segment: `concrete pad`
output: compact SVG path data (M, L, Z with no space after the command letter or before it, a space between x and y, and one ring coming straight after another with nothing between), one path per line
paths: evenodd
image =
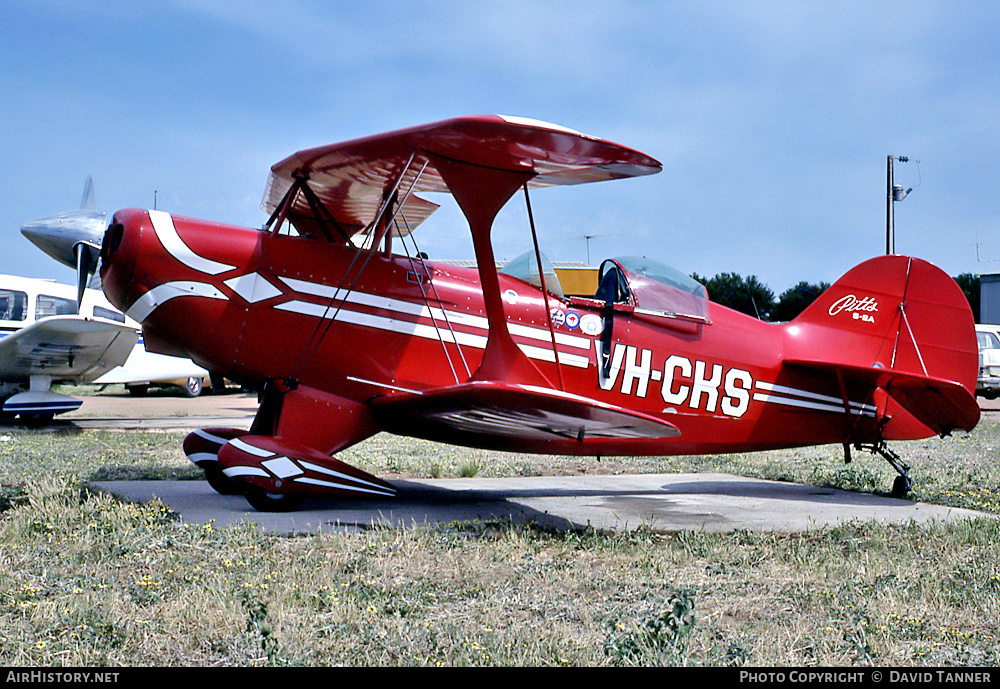
M565 530L588 527L608 531L632 530L642 526L661 532L688 530L731 532L737 530L795 533L848 522L873 520L898 523L958 520L994 516L966 510L832 489L719 474L644 474L640 475L397 480L391 482L398 490L396 499L345 501L306 501L298 511L290 513L260 513L252 509L242 497L217 495L204 481L145 481L93 482L92 487L139 503L158 498L188 523L226 525L248 521L271 533L286 534L336 529L358 530L380 525L404 528L467 521L507 520Z

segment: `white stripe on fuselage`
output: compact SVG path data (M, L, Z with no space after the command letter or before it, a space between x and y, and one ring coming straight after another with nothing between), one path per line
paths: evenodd
M125 315L130 318L141 323L157 308L168 300L178 297L193 296L224 300L229 299L213 285L205 283L190 281L176 281L158 285L149 290L133 303Z
M225 264L200 256L184 243L177 232L170 214L162 211L150 210L148 212L155 234L168 253L181 263L197 271L211 275L216 275L234 269L235 266Z
M338 321L434 340L485 349L488 336L457 331L452 326L459 325L489 332L489 320L482 316L440 309L393 298L356 291L348 291L329 286L286 277L279 277L287 286L299 293L328 299L332 302L328 305L296 300L277 304L272 308L320 318L332 318ZM367 306L406 315L430 319L435 325L429 325L342 308L344 303ZM551 334L546 330L508 322L508 330L512 335L552 343ZM517 344L529 358L554 362L555 356L550 348ZM556 343L589 351L590 339L556 332ZM586 369L590 363L588 357L559 351L559 363Z

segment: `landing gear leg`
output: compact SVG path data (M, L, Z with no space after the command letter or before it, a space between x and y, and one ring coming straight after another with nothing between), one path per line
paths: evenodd
M894 479L891 495L895 498L903 498L909 493L913 486L913 480L909 473L911 467L904 463L900 457L896 453L889 449L887 445L883 440L866 448L873 453L879 454L900 474Z

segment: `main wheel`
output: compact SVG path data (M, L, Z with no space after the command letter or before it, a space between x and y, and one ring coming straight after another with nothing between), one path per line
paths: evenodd
M303 496L268 492L252 486L245 489L244 495L247 501L255 510L263 512L286 512L293 511L299 507L303 500Z
M218 493L222 495L239 495L245 493L245 484L239 483L226 476L223 471L216 466L212 466L204 469L206 480L210 486Z

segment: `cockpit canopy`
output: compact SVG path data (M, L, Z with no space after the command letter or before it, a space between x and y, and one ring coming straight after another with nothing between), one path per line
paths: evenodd
M524 253L507 263L499 272L529 283L539 288L543 285L539 274L538 263L533 250ZM559 298L564 298L564 294L558 277L553 266L544 254L540 254L542 269L542 274L544 278L545 289Z
M656 261L641 257L621 257L604 261L599 272L599 299L604 300L607 293L601 294L600 289L611 289L606 285L614 285L616 290L615 301L631 304L639 309L661 313L665 315L704 318L707 314L707 291L703 285L677 270Z

